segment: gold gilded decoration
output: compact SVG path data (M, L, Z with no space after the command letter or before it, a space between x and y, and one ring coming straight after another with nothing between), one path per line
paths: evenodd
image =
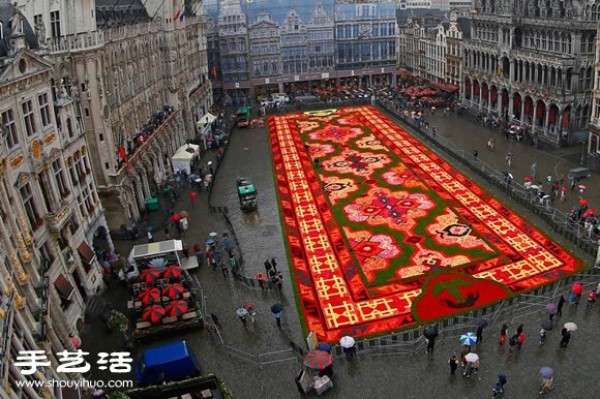
M18 218L19 226L21 229L22 234L26 244L28 245L32 244L33 240L26 221L22 213L19 213Z
M16 169L17 168L24 162L24 157L21 153L17 155L10 160L10 165L12 169Z
M22 296L16 293L15 294L14 299L15 303L18 308L22 308L24 304L24 300Z
M0 309L0 319L4 319L5 317L5 313L4 309Z
M18 256L17 256L16 252L12 251L9 255L9 257L10 263L20 283L23 283L27 281L28 277L23 268L20 261ZM30 256L28 252L26 253Z
M42 146L39 140L34 140L31 144L31 148L32 154L35 159L39 159L42 155Z
M48 145L52 143L56 140L56 134L53 132L48 134L44 137L44 144Z

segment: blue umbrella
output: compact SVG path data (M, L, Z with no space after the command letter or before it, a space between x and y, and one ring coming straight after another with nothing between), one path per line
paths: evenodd
M279 303L275 303L271 308L272 313L276 314L281 312L283 309L283 305Z
M212 239L209 239L204 242L208 245L212 245L216 242Z
M468 332L468 333L461 335L460 340L461 344L464 345L470 346L475 345L475 344L477 340L476 334L472 333L473 332Z
M552 378L554 374L554 370L552 368L548 367L542 367L540 370L540 374L542 378L549 379L547 378Z

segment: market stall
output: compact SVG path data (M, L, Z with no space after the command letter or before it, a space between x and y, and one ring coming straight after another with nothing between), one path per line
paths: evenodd
M192 164L199 157L200 151L200 146L193 144L186 144L179 148L172 158L173 171L176 173L180 171L184 171L188 174L191 174Z

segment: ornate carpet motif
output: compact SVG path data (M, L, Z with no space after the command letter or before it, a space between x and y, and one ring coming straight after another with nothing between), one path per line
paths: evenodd
M270 117L269 122L278 192L297 292L307 329L316 332L321 340L336 341L345 333L355 336L379 334L427 323L488 305L548 283L584 269L585 265L481 189L371 106Z

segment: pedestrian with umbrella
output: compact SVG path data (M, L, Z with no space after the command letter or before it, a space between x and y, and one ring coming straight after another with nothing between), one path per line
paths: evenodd
M275 303L277 304L272 305L271 310L274 315L276 322L277 327L281 330L281 317L282 315L283 305L279 303Z
M551 321L547 319L543 319L541 323L540 338L539 342L542 347L545 343L546 339L547 331L550 331L553 327L552 323Z
M571 306L575 306L578 305L584 288L582 283L581 282L577 282L573 284L569 298L570 304Z
M423 334L427 340L427 348L426 353L431 354L433 354L435 344L435 340L438 335L438 329L437 325L432 325L427 327L426 327Z
M342 348L346 356L347 360L350 360L356 357L356 343L354 338L346 334L340 340L340 345Z
M240 320L240 321L245 328L247 324L247 320L246 317L247 317L249 313L248 310L242 307L241 307L236 310L236 314Z
M470 378L474 371L478 373L479 365L479 356L475 353L472 353L472 352L465 355L465 359L466 365L465 371L463 372L463 376Z
M471 332L468 332L460 336L459 340L461 344L470 348L472 346L476 344L477 340L476 334L475 334Z
M488 325L488 321L482 317L478 317L475 321L475 326L477 327L476 334L476 339L478 344L482 343L483 335L483 329Z
M559 344L560 349L561 348L566 349L571 338L571 332L572 331L567 328L567 324L575 324L573 323L566 323L564 328L561 331L562 338Z
M541 395L549 392L553 389L554 389L553 385L554 379L554 371L552 368L548 367L542 367L540 370L540 375L542 379L542 381L539 394Z
M545 309L546 311L549 315L549 320L552 320L555 314L556 315L558 311L558 309L557 305L553 303L550 303L546 305Z

